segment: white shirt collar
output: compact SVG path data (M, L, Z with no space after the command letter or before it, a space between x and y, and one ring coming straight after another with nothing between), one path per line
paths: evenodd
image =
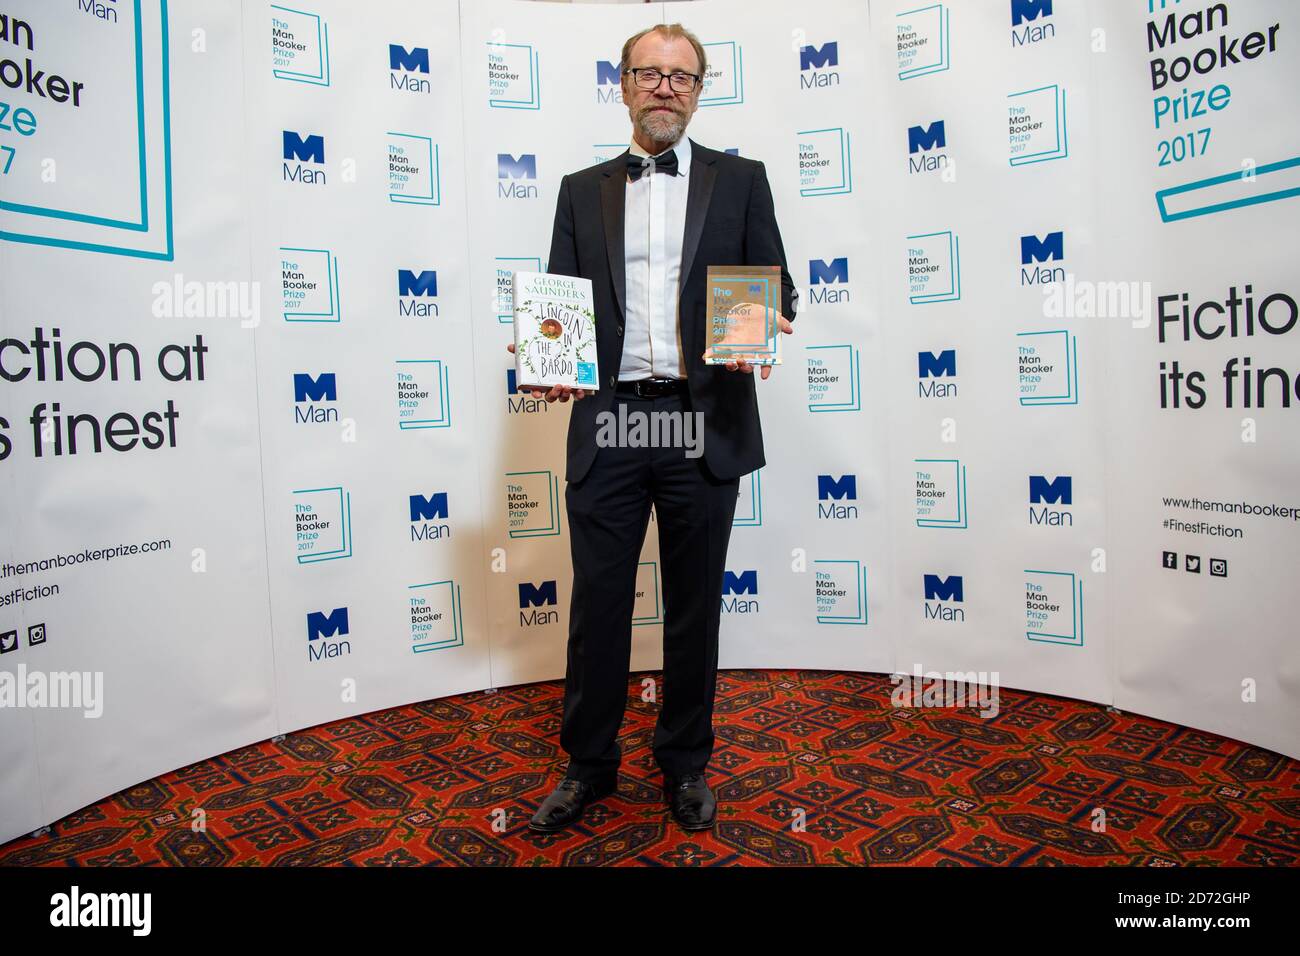
M678 163L678 175L687 175L691 161L691 150L689 137L683 132L682 136L670 148L676 152ZM630 143L629 150L632 155L643 157L651 155L634 140Z

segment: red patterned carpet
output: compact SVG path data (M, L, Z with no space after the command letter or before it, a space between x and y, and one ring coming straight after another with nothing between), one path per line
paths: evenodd
M567 760L558 743L561 681L437 700L332 723L204 761L127 790L56 823L49 834L0 846L0 865L298 866L328 864L382 866L911 864L948 866L1131 865L1296 865L1300 852L1300 763L1217 736L1084 703L1003 689L999 716L981 720L972 709L893 709L885 676L812 671L726 671L719 673L711 783L719 801L718 823L704 834L681 831L667 811L649 747L657 707L640 703L636 679L621 740L624 756L619 793L589 807L579 827L560 834L534 834L526 820L555 783ZM206 811L206 832L191 831L193 809ZM1104 833L1090 826L1097 806L1107 811ZM803 810L804 830L791 826L795 809Z

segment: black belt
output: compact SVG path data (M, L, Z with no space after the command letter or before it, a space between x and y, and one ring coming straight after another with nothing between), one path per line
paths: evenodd
M631 395L641 398L654 398L684 392L686 388L686 380L681 378L649 378L617 382L616 392L620 394Z

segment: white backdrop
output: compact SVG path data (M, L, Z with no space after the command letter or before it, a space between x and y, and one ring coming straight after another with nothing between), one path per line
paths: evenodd
M11 838L148 777L268 736L409 701L563 676L570 581L562 469L567 410L509 392L509 271L545 267L560 177L623 151L630 135L614 72L623 39L648 24L681 19L707 43L711 72L689 132L696 142L764 161L801 303L783 367L759 386L768 465L743 482L728 564L720 666L995 672L1003 685L1103 702L1300 756L1300 668L1286 591L1296 556L1296 331L1296 103L1295 12L1260 0L1187 4L1152 15L1145 4L986 0L917 5L900 0L561 6L528 3L134 0L99 18L71 0L11 0L0 46L0 370L0 514L0 675L102 673L102 717L74 708L0 706L0 839ZM658 668L662 612L653 524L643 553L632 666ZM36 366L37 340L135 345L141 375L97 375L89 345L62 374ZM1227 298L1238 289L1243 334L1189 338L1155 313ZM1252 369L1277 368L1259 401L1227 403L1222 370L1249 357ZM1161 369L1205 373L1201 407L1161 400ZM159 449L126 444L134 421L171 403ZM67 415L89 415L126 450L95 449L89 419L67 446ZM1201 72L1176 72L1221 36L1238 39L1234 63L1196 57ZM42 97L19 81L28 59L49 78ZM1152 89L1156 57L1179 78ZM84 553L164 541L142 553Z

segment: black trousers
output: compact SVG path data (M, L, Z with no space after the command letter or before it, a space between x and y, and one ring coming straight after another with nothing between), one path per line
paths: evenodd
M709 474L701 457L687 457L685 447L633 447L610 445L599 448L593 465L581 481L566 485L566 502L574 570L561 742L571 759L565 775L593 783L613 780L622 756L617 741L628 697L632 617L639 557L653 503L658 531L664 618L663 641L664 674L661 707L653 738L653 755L664 773L674 777L705 770L714 746L712 719L716 680L721 597L725 559L736 505L739 479L719 480ZM689 412L689 397L683 394L650 399L616 395L613 414L625 403L628 413Z

